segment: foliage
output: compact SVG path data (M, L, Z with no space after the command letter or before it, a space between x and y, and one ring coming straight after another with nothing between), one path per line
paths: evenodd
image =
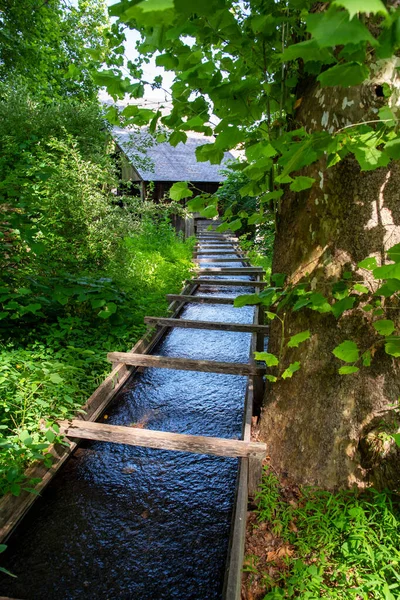
M26 0L22 3L17 0L4 0L0 9L0 81L16 81L29 82L30 90L52 101L57 97L73 96L81 99L96 95L96 87L93 81L92 70L100 66L104 58L107 45L108 21L106 15L106 4L101 0L81 0L75 5L70 6L60 0L49 0L42 2L35 0Z
M122 267L118 253L109 264L107 272L80 278L78 273L63 286L57 283L65 295L51 299L51 283L43 279L42 288L48 287L48 305L40 315L31 315L27 331L27 315L19 315L19 321L12 320L12 328L4 327L2 333L4 341L0 346L0 443L2 450L0 457L0 495L9 491L18 496L21 489L30 489L34 482L25 481L24 470L27 463L39 458L50 464L47 454L51 432L39 429L41 420L51 423L57 419L69 417L76 413L109 371L110 367L106 360L106 353L112 351L127 351L144 332L143 318L146 314L165 315L167 305L165 294L172 291L178 292L182 281L189 275L192 241L184 243L175 235L166 218L160 221L148 218L124 242L125 263ZM119 276L121 267L125 271Z
M113 150L98 105L92 101L81 103L68 99L51 103L30 96L22 86L16 91L4 88L3 98L0 102L0 135L3 150L0 159L0 383L0 493L11 492L18 495L22 489L31 489L33 482L25 481L23 472L26 464L40 458L48 464L47 448L54 439L52 432L40 429L40 421L50 422L74 414L85 402L110 368L105 358L108 351L129 349L145 330L143 320L145 313L164 314L167 307L165 293L179 290L183 280L189 275L191 242L185 242L175 234L168 219L175 206L144 202L132 197L115 197L111 190L117 186L111 154Z
M288 336L285 330L285 322L287 311L305 309L332 315L337 321L350 310L358 310L365 324L372 325L372 331L368 345L360 349L354 340L345 340L334 348L332 352L336 358L347 364L340 367L338 372L342 375L349 375L357 373L361 367L370 367L375 355L379 349L383 348L385 353L396 358L400 356L400 343L398 313L399 294L400 290L399 251L400 245L396 244L386 252L390 260L397 261L378 268L375 258L371 257L360 262L355 272L345 271L341 279L336 281L323 293L314 287L310 281L303 281L298 284L293 284L289 281L285 283L286 275L275 274L272 278L275 285L264 289L261 293L238 296L235 300L235 306L243 306L247 304L261 304L267 308L266 315L268 320L278 319L281 325L281 343L279 356L274 356L276 362L272 364L270 357L267 363L269 367L280 365L279 372L268 376L270 382L275 382L286 373L291 372L294 364L299 368L300 362L287 366L280 364L285 348L297 347L300 343L307 341L312 335L309 330L300 332L293 336ZM266 360L265 353L256 353L257 360Z
M399 498L386 492L377 492L373 490L360 494L354 491L333 493L314 489L302 489L297 491L294 498L286 498L276 476L267 470L264 475L262 486L258 495L258 520L260 524L266 523L272 534L278 537L276 544L281 546L282 553L276 551L270 562L264 564L253 557L251 572L260 574L264 579L265 600L276 600L280 598L300 598L305 599L324 598L345 600L358 599L394 600L399 596L400 580L400 547L398 533L400 523ZM274 574L271 579L271 566Z
M247 158L238 167L251 181L243 187L243 194L262 197L262 202L271 202L269 194L280 190L282 184L292 183L292 189L299 191L314 182L294 179L298 170L314 162L326 152L329 166L333 166L350 152L354 153L362 169L367 170L385 165L397 155L397 121L392 109L397 101L388 84L385 92L387 100L373 123L356 124L333 132L323 131L308 132L295 126L296 92L300 82L308 78L320 81L322 86L343 85L357 85L368 79L373 61L392 56L400 45L396 30L400 16L395 8L386 9L381 2L370 3L367 8L360 2L334 2L322 12L311 0L292 0L288 2L273 2L269 0L254 0L245 3L234 0L209 0L200 7L195 2L155 3L149 0L134 3L123 0L111 6L110 13L118 18L120 24L138 30L141 35L139 60L130 67L133 78L141 77L140 67L152 54L159 53L156 63L175 73L172 95L173 110L171 114L151 113L139 116L154 127L157 121L170 128L184 141L188 123L193 131L205 132L212 113L221 120L214 129L216 141L198 148L197 159L219 163L225 152L243 143ZM117 69L109 74L110 86L120 79ZM361 13L370 12L372 26L368 28ZM332 50L334 46L341 46L340 52ZM153 85L160 85L159 78Z

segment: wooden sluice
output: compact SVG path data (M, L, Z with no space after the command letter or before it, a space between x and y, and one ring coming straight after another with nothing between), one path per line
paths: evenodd
M239 600L243 558L248 495L254 496L261 480L263 460L266 456L266 444L251 441L251 423L253 412L253 404L261 402L264 389L265 366L255 361L253 352L264 350L264 336L268 334L268 327L264 325L262 305L255 305L253 323L249 324L202 321L193 321L178 318L187 303L199 303L232 305L234 299L227 297L194 295L200 288L207 287L241 286L254 288L259 292L265 285L263 268L251 266L248 257L237 247L237 239L226 234L198 230L198 240L193 260L210 263L237 262L243 266L197 268L193 279L187 282L181 294L168 294L170 317L144 317L149 330L128 353L114 352L107 356L113 366L112 371L91 396L83 408L85 413L74 419L59 422L60 432L66 436L67 445L54 444L50 450L54 458L52 467L48 469L39 464L31 466L26 473L28 479L41 478L33 494L23 491L18 498L7 494L0 502L0 543L5 541L30 508L37 497L54 477L81 440L85 439L170 450L239 458L239 467L234 514L231 531L230 546L224 589L224 599L229 600ZM190 435L111 425L96 422L130 377L144 368L162 368L239 375L248 378L241 440ZM232 363L160 356L152 354L153 349L173 327L191 329L213 329L218 331L245 332L251 334L249 363ZM226 279L230 276L252 276L255 280ZM235 258L225 257L228 253Z

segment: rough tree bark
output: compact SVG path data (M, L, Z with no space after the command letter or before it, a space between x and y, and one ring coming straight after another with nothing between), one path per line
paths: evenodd
M261 437L267 444L273 466L288 473L299 483L316 485L330 489L373 484L378 487L400 487L400 451L386 434L397 428L400 417L393 407L400 395L400 363L379 349L370 368L362 368L356 375L340 376L337 372L339 363L332 354L333 348L346 339L353 339L362 348L367 349L376 337L371 325L371 317L361 310L348 311L337 321L331 314L322 314L307 309L286 315L286 333L292 335L309 328L312 334L311 339L296 349L287 349L283 358L285 363L301 360L301 369L290 379L271 385L267 390L260 421ZM400 165L394 162L375 171L362 172L354 158L350 156L334 167L327 170L323 159L303 172L317 180L312 189L296 194L290 193L282 200L274 252L273 272L286 273L293 282L301 281L308 273L315 288L322 291L346 270L357 270L357 263L371 254L376 256L379 264L384 258L386 249L400 241ZM399 107L400 81L395 69L397 60L374 65L374 80L358 87L321 89L312 83L304 92L296 118L309 131L322 130L335 131L350 124L377 119L377 110L386 103L381 86L385 81L395 88L389 104ZM278 353L280 334L278 323L272 322L269 351Z

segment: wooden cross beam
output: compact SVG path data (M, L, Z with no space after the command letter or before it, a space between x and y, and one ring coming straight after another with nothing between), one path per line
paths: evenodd
M255 459L262 461L266 455L266 444L262 443L230 439L183 434L135 428L131 427L105 424L74 419L59 422L60 433L72 438L78 438L160 449L227 457L243 457Z
M107 359L113 363L121 363L138 367L163 368L175 370L182 370L236 375L245 376L256 375L260 376L264 375L266 371L265 367L261 366L244 363L221 362L217 361L189 359L185 358L166 357L162 356L141 354L116 352L112 352L107 355Z
M213 330L233 332L262 333L267 335L269 331L269 327L265 325L216 322L203 321L182 319L153 317L145 317L144 322L149 325L156 326L162 326L178 328L183 328L207 330Z
M215 304L225 304L229 305L234 303L234 298L225 297L209 296L180 295L169 294L165 297L169 300L167 301L178 300L187 303Z
M197 270L196 273L200 275L206 274L233 275L261 274L263 274L266 272L260 267L251 267L233 268L225 267L221 268L215 267L208 268L202 268Z
M196 262L206 262L211 263L218 262L247 262L250 260L249 259L242 257L244 258L222 258L216 257L212 258L206 257L195 257L193 260Z
M255 287L266 287L270 285L268 282L263 282L251 280L241 280L233 279L235 280L223 279L206 279L197 278L190 280L191 283L203 286L207 286L216 287L220 286Z

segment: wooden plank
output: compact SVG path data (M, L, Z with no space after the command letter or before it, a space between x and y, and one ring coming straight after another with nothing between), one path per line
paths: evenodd
M246 267L238 268L220 267L222 268L214 267L208 268L202 268L195 270L198 275L208 274L233 275L241 275L262 273L265 271L260 267Z
M145 317L144 322L149 325L158 326L162 326L193 329L226 331L231 332L245 332L250 333L257 332L267 335L269 331L269 327L265 325L247 324L202 321L182 319L151 317Z
M206 262L210 263L219 262L217 263L224 262L241 262L241 263L250 261L246 258L222 258L214 257L216 258L200 257L195 257L193 260L196 262Z
M228 242L221 242L217 244L210 242L212 243L206 242L208 243L197 243L197 248L208 249L223 249L234 248L238 245Z
M248 476L248 467L249 459L241 458L239 461L239 471L237 481L237 487L235 495L234 510L230 534L230 541L222 596L223 600L240 600L241 598L243 567L245 552L245 546L248 504L248 490L247 486Z
M50 445L49 452L54 456L53 465L49 468L44 467L42 463L35 463L25 471L26 479L41 479L35 487L35 494L22 490L18 497L14 496L9 493L2 497L0 501L0 544L5 542L39 496L66 461L78 445L72 441L69 446L57 445ZM123 363L115 366L107 377L93 393L83 407L86 412L84 416L85 420L95 421L104 411L135 370ZM151 351L167 332L169 328L165 327L151 332L147 332L136 344L132 349L132 352L143 353ZM177 317L184 308L185 303L174 301L168 307L170 311L174 311L172 316ZM183 293L193 293L198 285L190 283L183 288Z
M78 419L59 421L60 432L71 438L79 438L166 450L169 450L228 457L250 457L261 460L266 456L266 444L262 443L231 439L184 434L144 429L100 423L86 422Z
M175 300L179 298L182 301L189 303L217 304L224 304L228 305L234 303L234 298L224 297L211 296L177 295L169 294L166 296L168 300Z
M244 376L257 375L261 376L265 374L265 367L241 363L224 362L205 360L201 360L140 354L116 352L112 352L107 355L109 362L118 362L130 365L152 368L164 368L168 369L218 373Z
M198 251L194 251L193 255L199 257L212 255L210 256L225 256L230 254L234 254L236 255L240 254L238 251L234 250L213 251L207 251L202 250Z
M223 279L204 279L196 278L191 280L194 284L195 283L200 286L208 286L215 287L224 286L243 287L241 286L248 287L264 287L269 286L268 282L257 282L253 280L241 280L233 279L235 280Z

